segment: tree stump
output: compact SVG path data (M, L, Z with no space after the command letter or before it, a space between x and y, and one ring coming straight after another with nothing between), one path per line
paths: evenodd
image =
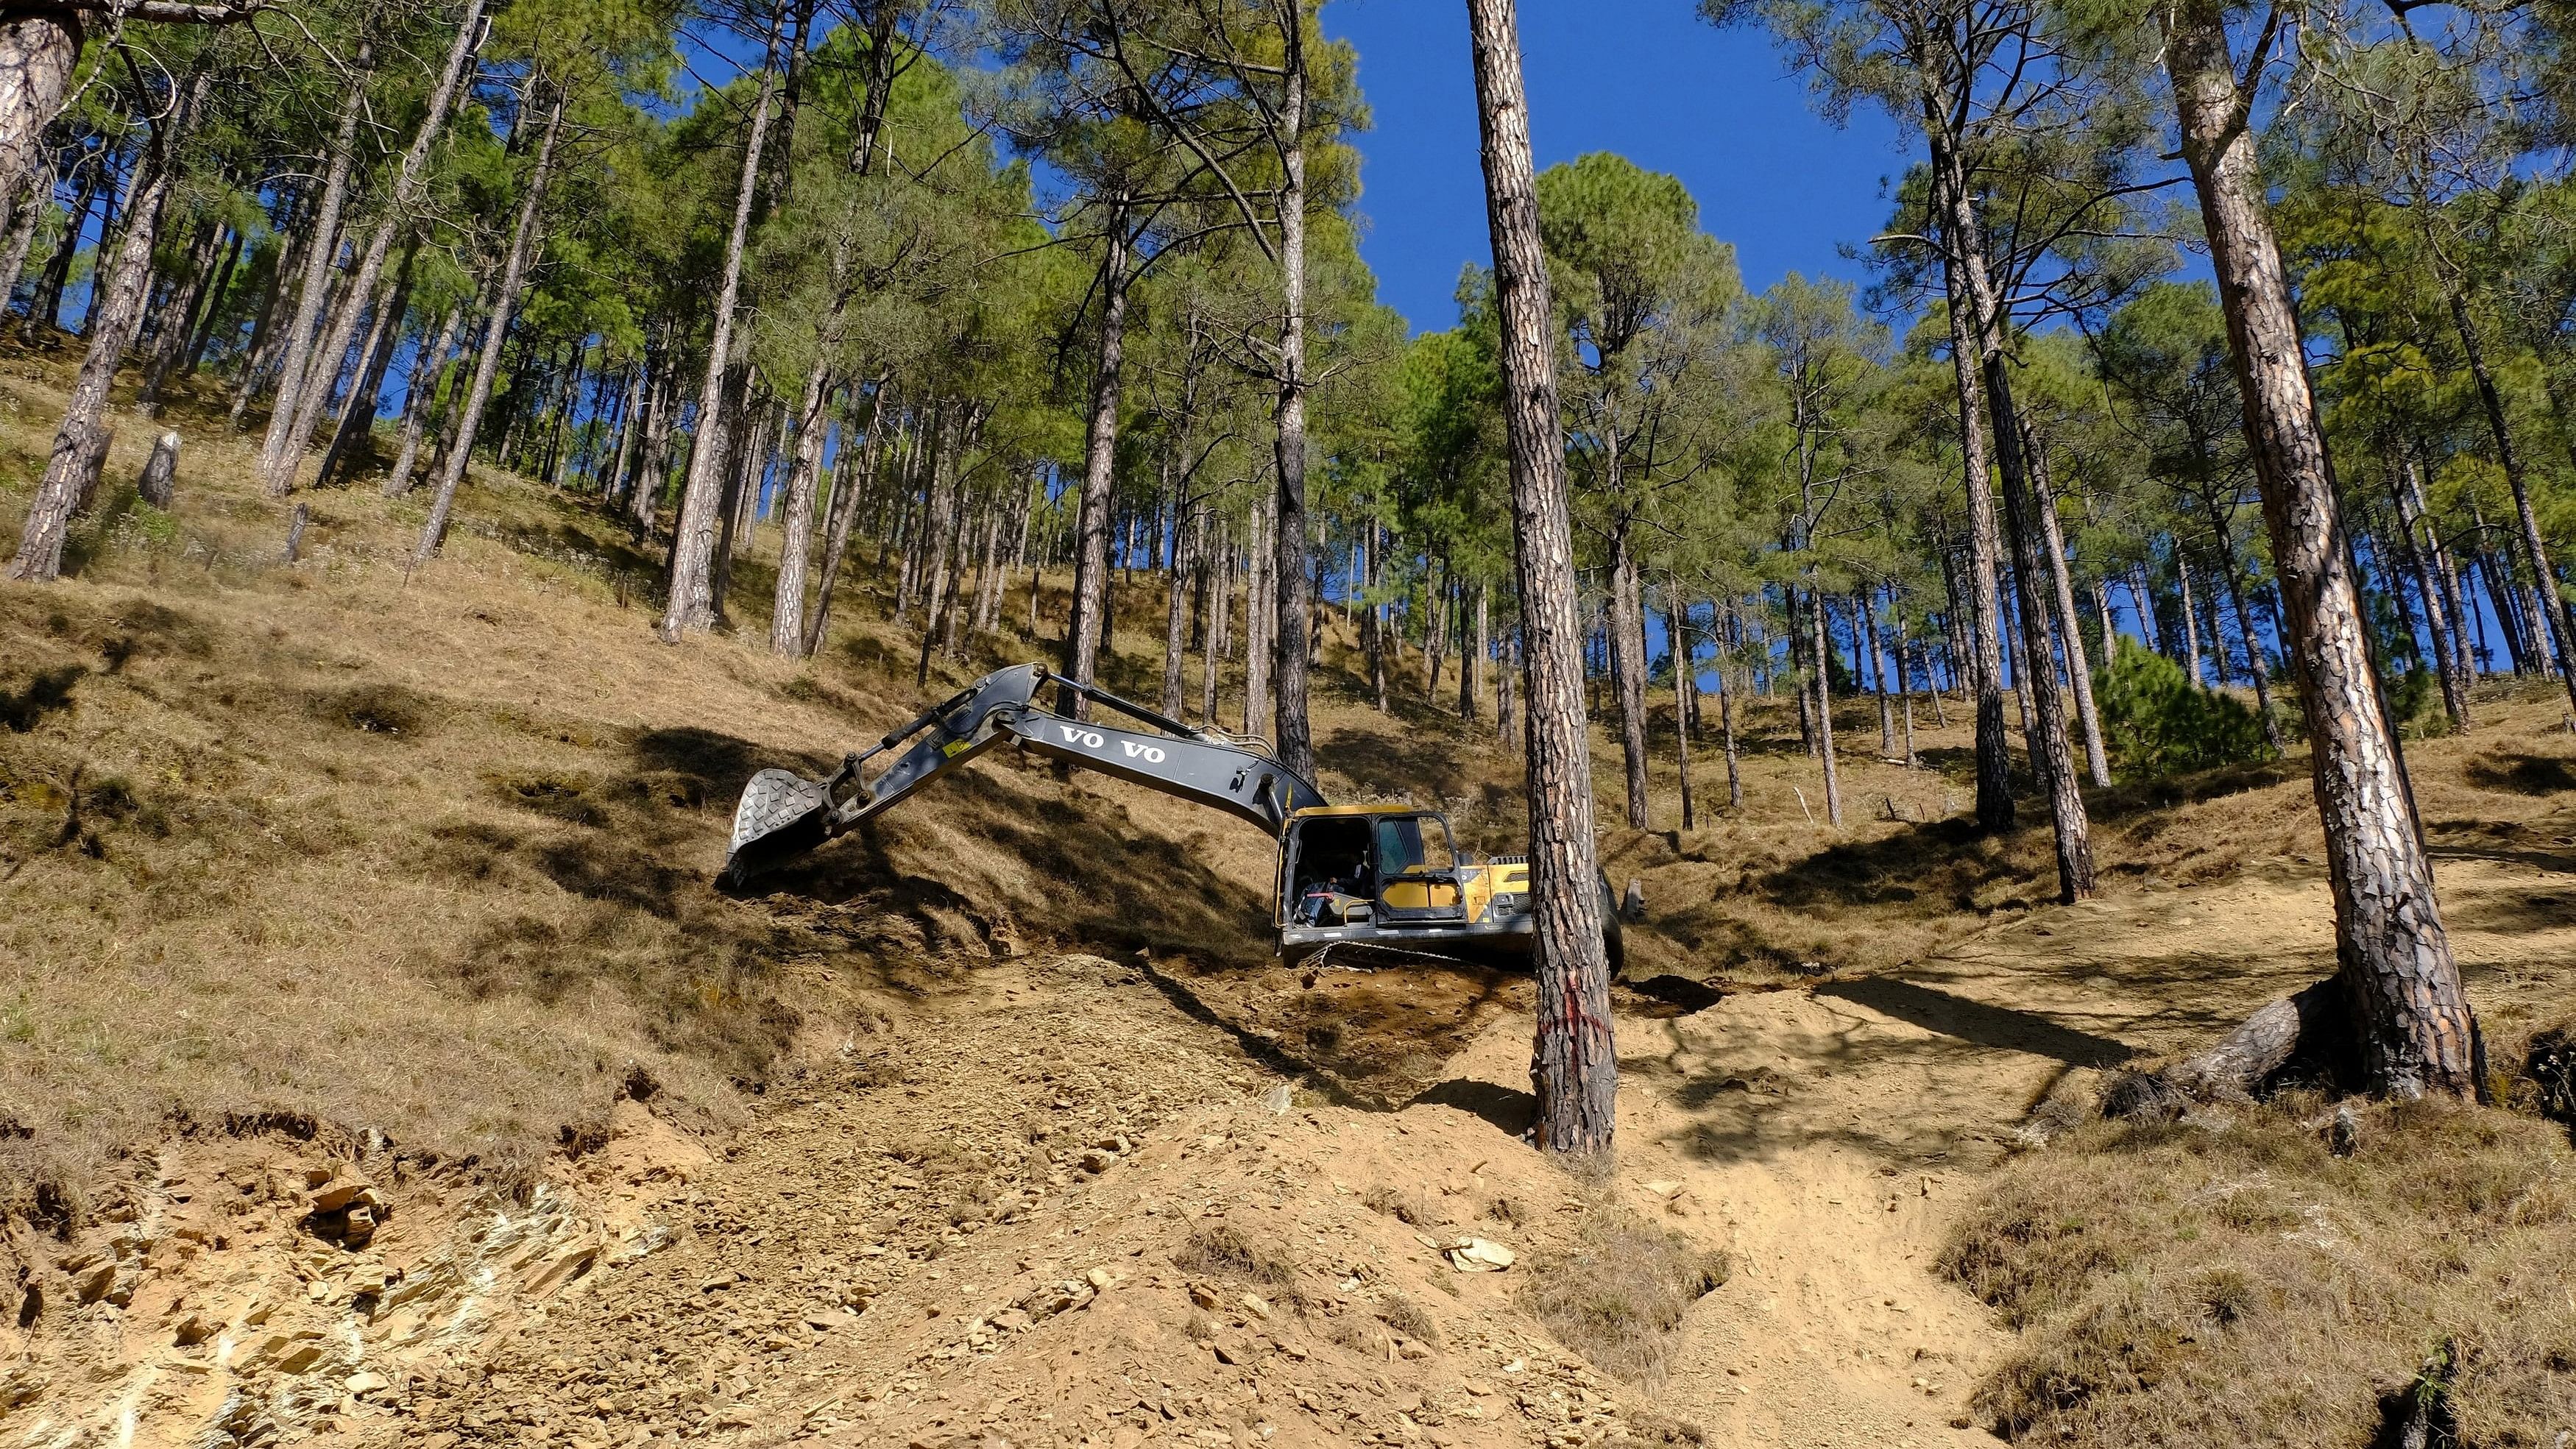
M159 434L151 455L137 483L140 499L156 508L166 510L172 506L175 486L175 474L181 442L180 434L173 429Z
M298 503L292 512L284 554L284 562L291 565L299 561L302 543L309 517L307 504Z

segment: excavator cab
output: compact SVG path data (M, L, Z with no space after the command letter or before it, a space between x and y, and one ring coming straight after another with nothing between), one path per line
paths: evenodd
M1522 856L1475 862L1456 851L1448 821L1440 812L1405 806L1313 807L1294 813L1284 830L1275 921L1281 956L1292 961L1338 951L1525 960L1530 944L1528 864Z

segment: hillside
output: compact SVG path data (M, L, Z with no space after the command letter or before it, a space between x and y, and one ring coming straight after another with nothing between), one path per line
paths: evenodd
M2570 1244L2564 1134L2505 1110L2446 1125L2371 1117L2367 1149L2429 1133L2466 1166L2409 1198L2338 1170L2294 1105L2136 1139L2088 1126L2044 1149L2107 1072L2198 1041L2330 968L2330 919L2303 759L2094 797L2103 897L2069 910L2047 905L2045 825L1997 843L1966 832L1967 731L1917 715L1924 770L1873 759L1875 709L1846 705L1848 830L1810 820L1811 769L1783 705L1751 703L1743 809L1696 830L1610 833L1605 867L1647 900L1619 997L1622 1153L1602 1181L1571 1181L1526 1149L1526 982L1475 968L1287 973L1261 945L1272 855L1257 834L1129 787L1001 754L748 895L714 888L735 790L761 764L816 769L991 666L1053 655L1063 579L915 687L914 648L863 569L820 658L797 666L764 653L768 529L734 570L735 634L669 648L648 632L653 559L577 502L520 479L479 475L444 558L407 570L421 505L359 489L264 500L214 404L187 401L179 498L167 515L112 490L60 586L0 586L0 956L0 1190L19 1311L0 1331L0 1443L1091 1443L1984 1442L1994 1428L2143 1443L2191 1376L2084 1358L2114 1269L2145 1297L2203 1267L2120 1242L2032 1265L2033 1242L2068 1243L2150 1153L2175 1197L2122 1230L2245 1246L2245 1321L2304 1269L2276 1241L2301 1230L2381 1279L2405 1240L2475 1243L2485 1212L2510 1215L2520 1262ZM2408 751L2456 945L2507 1085L2531 1034L2572 1014L2576 749L2550 693L2488 686L2479 732ZM2450 1325L2390 1287L2331 1348L2286 1334L2193 1358L2271 1396L2207 1430L2240 1442L2365 1443L2383 1395L2405 1395L2438 1332L2530 1370L2497 1394L2487 1444L2569 1418L2567 1319L2527 1282L2529 1305ZM1328 795L1436 800L1486 850L1518 837L1517 758L1409 691L1391 718L1366 705L1341 621L1329 621L1317 722ZM0 378L0 526L14 526L61 398L58 363L16 355ZM1152 582L1123 580L1113 686L1150 697L1161 644ZM2275 1201L2249 1214L2201 1185L2255 1180ZM127 423L108 476L131 481L148 428ZM1508 1270L1464 1271L1463 1239L1507 1248ZM1724 800L1722 767L1700 743L1699 798ZM290 505L310 510L298 562L283 560ZM1605 799L1617 790L1615 742L1594 740ZM1666 755L1656 818L1677 819Z

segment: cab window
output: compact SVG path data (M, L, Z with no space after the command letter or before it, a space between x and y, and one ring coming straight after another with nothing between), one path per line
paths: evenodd
M1434 816L1405 816L1382 819L1377 824L1377 864L1380 881L1389 880L1405 871L1420 868L1446 871L1455 864L1444 820Z

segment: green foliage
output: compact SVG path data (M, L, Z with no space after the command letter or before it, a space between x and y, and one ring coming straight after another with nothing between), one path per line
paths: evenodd
M2135 777L2160 777L2260 759L2269 751L2254 710L2228 694L2193 688L2180 666L2123 635L2108 666L2098 672L2095 687L2106 743L2121 773Z
M2450 733L2450 721L2441 701L2437 679L2432 670L2420 664L2407 670L2394 681L2387 691L2389 713L2403 737L2410 738L2436 738Z

